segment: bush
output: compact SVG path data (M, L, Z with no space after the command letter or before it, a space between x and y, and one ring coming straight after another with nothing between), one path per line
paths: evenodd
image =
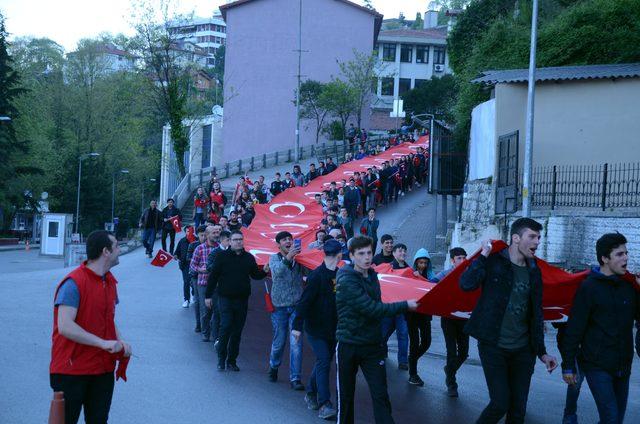
M329 140L342 140L344 136L345 132L345 128L339 120L333 120L328 124L324 126L323 130L323 134L325 134Z

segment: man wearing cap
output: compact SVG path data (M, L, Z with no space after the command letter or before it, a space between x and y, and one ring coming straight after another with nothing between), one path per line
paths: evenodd
M275 310L271 315L273 331L273 337L269 362L269 378L270 382L276 382L279 368L287 337L290 336L290 387L295 390L304 390L304 386L301 381L302 353L302 339L290 335L292 325L296 316L295 307L303 292L303 273L302 266L295 262L296 255L300 253L300 249L294 246L292 234L286 231L281 231L276 236L275 241L279 248L279 252L270 256L269 267L272 277L272 287L271 292L272 300Z
M333 419L337 413L331 402L331 398L329 381L330 367L336 344L335 335L337 323L337 316L335 300L335 284L338 264L342 257L342 247L338 241L329 239L323 246L325 257L323 263L311 272L307 279L307 283L301 298L296 307L296 315L291 333L296 340L300 339L303 325L309 341L316 357L316 361L310 379L305 400L309 409L319 410L318 417L324 419Z

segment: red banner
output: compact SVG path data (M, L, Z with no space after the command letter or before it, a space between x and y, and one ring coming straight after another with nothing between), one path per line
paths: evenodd
M313 269L321 263L323 258L323 251L307 249L307 245L315 240L315 233L322 218L322 207L315 202L314 195L323 191L334 181L340 186L342 179L348 179L357 171L364 173L372 166L380 166L383 162L416 152L418 147L428 148L428 136L423 136L414 144L405 143L389 149L380 155L368 157L341 165L333 173L316 178L306 186L288 189L274 198L269 204L256 206L256 216L249 228L243 229L245 240L245 249L256 256L257 262L262 265L267 263L271 254L278 253L274 237L279 231L287 230L296 238L302 239L302 251L295 260L307 268ZM480 294L480 289L473 292L463 292L459 286L459 279L462 274L479 254L479 249L474 255L450 272L441 282L434 284L420 277L415 277L410 269L394 270L387 264L376 267L381 285L382 297L385 302L391 302L412 299L419 299L419 311L427 314L463 318L468 318ZM545 319L553 321L563 321L567 319L575 291L589 271L572 274L550 265L543 260L537 259L543 281L543 303ZM503 241L494 241L492 252L497 252L507 247Z
M180 220L178 216L174 216L168 219L171 223L176 233L180 233L182 231L181 224Z
M151 262L151 265L161 267L163 267L172 260L175 258L170 254L162 249L159 249L159 250L154 258Z

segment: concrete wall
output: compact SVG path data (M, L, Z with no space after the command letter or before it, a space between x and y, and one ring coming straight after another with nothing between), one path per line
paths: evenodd
M299 14L298 3L287 0L271 0L267 1L253 1L230 9L226 11L227 37L225 64L223 145L225 162L249 156L252 154L293 148L295 144L296 113L294 104L298 56L298 24ZM301 73L304 79L312 79L327 82L339 73L338 61L347 61L353 59L353 49L370 54L374 44L374 15L335 0L304 0L302 15L302 46L303 52ZM301 146L315 142L315 127L301 120ZM368 104L363 113L363 127L368 127Z
M534 166L566 165L579 164L626 163L640 161L640 150L632 147L640 145L640 113L638 109L638 100L640 96L640 79L569 81L555 83L539 83L536 90L533 159ZM496 107L496 143L499 136L518 130L520 134L520 166L522 167L524 153L527 88L526 84L498 84L495 89Z

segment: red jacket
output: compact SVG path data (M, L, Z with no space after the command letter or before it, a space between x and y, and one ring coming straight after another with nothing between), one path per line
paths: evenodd
M80 301L75 322L86 331L106 340L117 340L114 318L117 299L117 281L110 272L106 274L104 279L86 267L86 261L81 266L77 268L62 280L57 287L54 298L55 299L62 284L69 278L73 279L79 289ZM58 307L54 307L52 346L52 353L50 367L50 374L85 375L92 375L108 373L115 370L115 356L99 348L77 343L59 334L57 325L58 315Z

